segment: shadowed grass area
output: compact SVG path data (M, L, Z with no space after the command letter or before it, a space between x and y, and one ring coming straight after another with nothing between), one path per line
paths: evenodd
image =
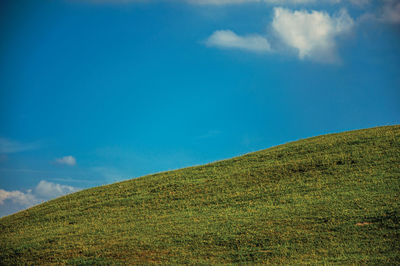
M69 264L184 263L262 263L285 264L311 263L346 264L395 264L400 262L400 126L389 126L316 137L286 144L216 163L157 174L110 185L90 189L62 197L7 217L0 219L0 263L5 264Z

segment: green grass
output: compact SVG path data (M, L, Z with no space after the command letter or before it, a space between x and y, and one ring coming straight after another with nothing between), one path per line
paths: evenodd
M0 219L0 263L5 264L68 264L72 265L145 263L194 264L250 263L293 264L400 264L400 126L389 126L316 137L286 144L220 162L152 175L106 186L93 188L59 198L7 217Z

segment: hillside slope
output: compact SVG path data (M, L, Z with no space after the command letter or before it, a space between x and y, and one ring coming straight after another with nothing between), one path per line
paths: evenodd
M123 182L82 191L50 201L22 212L0 219L0 263L5 264L31 263L35 264L146 263L232 263L244 262L265 263L365 263L400 263L400 126L389 126L316 137L286 144L220 162L147 176Z

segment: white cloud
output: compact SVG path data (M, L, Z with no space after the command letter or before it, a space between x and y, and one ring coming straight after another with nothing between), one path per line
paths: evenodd
M76 188L71 186L56 184L57 183L48 182L44 180L43 180L39 182L39 183L35 188L33 192L38 197L46 199L54 198L58 197L62 195L68 194L73 192L76 191Z
M10 214L16 211L22 210L40 203L45 201L78 191L79 189L75 187L53 183L43 180L37 184L35 188L24 191L17 190L11 191L7 191L3 189L0 189L0 217L6 215Z
M64 156L64 157L56 159L55 162L59 164L63 164L65 165L72 166L76 165L76 159L72 156Z
M206 45L216 47L234 49L239 49L251 51L256 52L267 52L271 50L270 44L267 39L259 35L252 35L240 36L236 34L230 30L218 30L213 33L206 41Z
M8 191L1 189L0 190L0 205L4 205L5 200L10 200L15 204L23 206L28 206L36 204L39 202L37 198L29 191L26 193L17 190L15 191Z
M335 54L336 46L336 37L350 31L354 24L353 20L344 9L334 16L330 16L328 13L320 11L313 11L309 12L304 10L298 11L293 11L283 8L274 8L274 18L272 24L273 28L283 42L287 45L297 50L299 59L311 59L319 61L332 62L337 59Z
M284 8L274 8L274 17L272 23L272 28L279 38L282 44L295 50L299 58L329 63L335 62L339 59L336 53L338 37L346 33L350 32L354 25L354 22L345 9L331 16L327 12L319 11L310 11L302 10L294 11ZM240 49L255 52L263 52L280 51L278 43L272 49L268 40L264 37L260 35L248 35L240 36L230 30L220 30L214 32L206 41L207 46L232 49Z
M39 147L38 143L20 143L20 142L0 137L0 154L7 154L21 152L36 149Z

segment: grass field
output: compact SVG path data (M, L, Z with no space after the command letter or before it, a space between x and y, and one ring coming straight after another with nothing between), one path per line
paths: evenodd
M227 160L205 165L151 175L123 182L82 191L56 199L7 217L0 219L0 264L141 264L146 263L193 264L250 263L297 264L400 264L400 126L388 126L316 137L286 144Z

